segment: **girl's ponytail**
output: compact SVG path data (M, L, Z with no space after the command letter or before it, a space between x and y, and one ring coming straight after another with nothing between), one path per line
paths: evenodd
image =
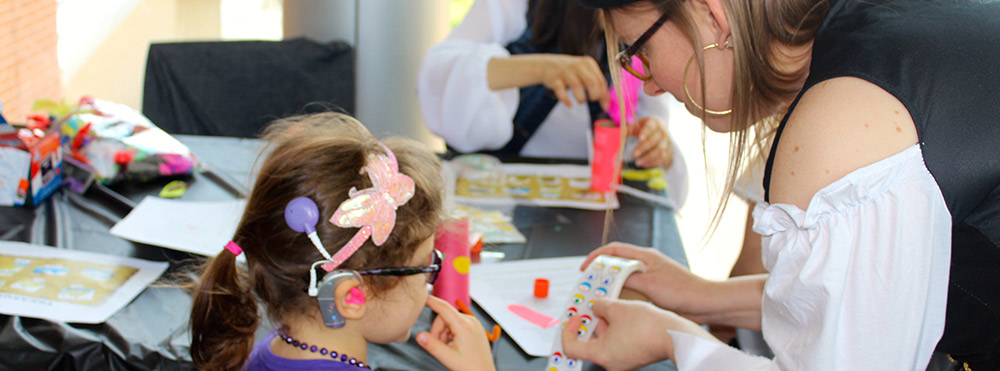
M207 370L240 370L252 350L255 331L259 322L256 302L245 283L246 273L236 265L236 255L224 250L209 263L202 276L201 282L196 285L190 325L192 340L190 352L197 369Z

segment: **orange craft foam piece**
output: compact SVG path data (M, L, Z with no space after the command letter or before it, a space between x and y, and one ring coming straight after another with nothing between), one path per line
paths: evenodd
M549 280L542 278L537 278L534 283L534 296L537 298L547 298L549 289Z
M500 338L502 331L499 325L494 325L492 332L486 332L487 339L491 342L494 342ZM460 300L456 300L455 303L461 313L474 316L474 315L464 303Z

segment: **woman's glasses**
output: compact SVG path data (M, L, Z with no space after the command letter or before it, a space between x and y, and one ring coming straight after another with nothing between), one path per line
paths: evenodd
M430 265L418 267L402 267L380 268L362 271L357 272L361 275L378 275L401 276L405 276L424 273L428 273L426 280L428 284L434 284L441 270L443 259L442 253L434 248L431 258Z
M669 17L669 13L664 13L631 45L626 47L626 49L618 53L617 58L620 64L624 69L637 78L642 81L647 81L652 79L652 73L648 61L642 53L638 53L641 49L643 44L649 40L652 36L666 21ZM643 64L643 68L642 72L636 70L631 67L632 56L637 56Z

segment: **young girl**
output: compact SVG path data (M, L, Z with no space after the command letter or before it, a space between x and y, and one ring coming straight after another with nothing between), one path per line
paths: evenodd
M191 355L198 369L214 370L343 369L368 368L366 343L404 342L410 337L410 330L425 304L439 314L430 331L417 334L417 341L449 369L494 369L486 335L476 318L460 314L448 304L427 294L427 283L433 283L440 268L440 254L433 248L433 236L442 216L442 184L437 157L416 142L400 139L378 142L359 122L343 114L327 113L284 119L271 125L264 135L271 145L232 241L209 263L196 287L190 325L192 334ZM253 339L261 318L259 305L278 327L254 346ZM236 265L236 256L246 253L247 268Z

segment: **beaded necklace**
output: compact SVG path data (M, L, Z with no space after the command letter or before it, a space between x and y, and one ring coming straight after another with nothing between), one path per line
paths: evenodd
M313 353L319 352L320 354L325 356L329 355L331 359L364 369L372 369L368 366L358 360L345 354L339 354L335 351L324 348L320 348L315 345L310 346L309 344L297 340L288 335L285 328L283 327L278 329L278 334L286 343L303 350L307 350Z

